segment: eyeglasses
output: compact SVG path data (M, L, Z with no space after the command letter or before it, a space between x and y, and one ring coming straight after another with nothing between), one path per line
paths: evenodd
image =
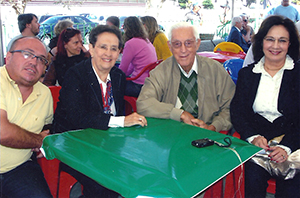
M195 40L190 40L192 39L184 41L184 43L185 47L190 48L194 46ZM171 43L174 48L180 48L182 46L182 42L180 41L175 41L171 42Z
M274 39L276 38L270 37L265 37L264 40L269 43L273 43L271 44L275 43L276 40L277 40L279 44L284 45L289 43L289 39L288 38L284 38Z
M33 59L35 58L37 59L37 63L39 64L46 65L48 64L48 60L45 58L41 56L38 56L28 51L24 50L13 50L15 51L11 51L10 53L14 53L18 52L22 54L24 58L25 59L29 59L29 58Z

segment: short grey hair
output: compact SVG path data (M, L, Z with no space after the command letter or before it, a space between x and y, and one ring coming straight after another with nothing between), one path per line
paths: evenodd
M233 17L231 23L232 28L234 25L235 27L236 22L241 22L242 21L242 17L240 16L235 16L237 17Z
M191 25L189 22L180 22L175 24L171 27L171 28L169 32L168 37L169 41L171 41L172 37L173 30L180 28L184 28L191 27L193 28L193 32L196 39L196 40L199 39L200 39L198 31L196 27L196 26Z
M62 20L58 21L58 22L54 27L54 31L55 35L59 35L63 30L69 27L72 27L74 25L73 21L69 18Z

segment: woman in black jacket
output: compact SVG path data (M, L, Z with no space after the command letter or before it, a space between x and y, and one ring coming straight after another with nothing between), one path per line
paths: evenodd
M299 127L300 119L299 115L300 107L300 64L297 62L299 58L299 41L298 32L294 24L290 19L274 15L267 18L262 24L258 32L254 37L253 51L255 63L244 68L239 71L235 95L231 103L230 110L232 123L237 132L240 133L242 139L263 149L268 152L271 160L277 163L281 163L285 162L291 153L300 148L300 132ZM266 197L267 181L272 177L266 170L250 160L245 167L245 198ZM298 172L293 179L284 180L284 179L276 176L276 197L300 197L300 175ZM271 146L267 143L276 137L283 137L278 146Z

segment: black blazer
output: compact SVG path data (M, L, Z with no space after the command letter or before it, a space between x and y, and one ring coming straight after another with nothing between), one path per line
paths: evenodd
M230 31L229 35L228 36L228 42L233 42L240 46L244 51L244 52L248 53L247 52L249 48L249 45L248 44L242 36L242 33L239 31L238 30L235 26L233 26Z
M271 123L263 117L253 111L252 107L255 99L261 75L252 72L254 64L251 65L240 70L236 87L236 91L230 107L231 119L233 125L237 132L240 133L242 139L246 139L254 135L263 135L268 141L275 137L286 134L280 144L287 146L293 151L300 148L300 134L299 125L300 119L299 115L300 107L300 82L300 66L298 63L294 65L294 70L285 70L283 76L278 99L278 111L283 115L275 120Z
M101 89L96 76L92 68L91 61L91 57L68 70L65 76L65 80L60 91L59 101L54 116L54 133L58 133L71 130L93 128L105 130L108 129L108 125L111 115L104 114L103 109L103 105ZM110 75L112 84L113 96L116 109L116 115L119 116L124 114L124 94L126 83L126 75L121 70L114 66L110 71Z

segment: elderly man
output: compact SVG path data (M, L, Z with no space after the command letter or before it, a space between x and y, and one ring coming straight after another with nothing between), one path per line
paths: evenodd
M47 52L44 46L40 40L34 37L23 37L16 40L12 45L11 50L7 53L6 60L6 65L0 68L0 80L1 84L0 93L0 129L1 133L0 140L0 195L6 197L13 197L42 198L52 197L42 171L36 160L31 160L32 150L37 150L41 147L44 137L49 134L49 130L43 130L44 126L52 122L53 112L53 103L50 91L46 86L39 82L39 79L45 70L47 62L46 58Z
M247 52L249 48L249 45L242 35L241 31L242 29L242 18L240 16L234 17L232 19L231 25L232 27L228 36L227 42L233 42L240 46L244 51L245 52Z
M200 44L199 35L195 27L185 23L178 23L171 28L168 44L174 56L167 59L150 72L150 77L146 79L143 87L137 101L137 111L144 116L175 120L214 131L229 130L231 126L229 111L229 105L234 94L235 90L235 85L220 63L211 59L197 55L196 52Z

